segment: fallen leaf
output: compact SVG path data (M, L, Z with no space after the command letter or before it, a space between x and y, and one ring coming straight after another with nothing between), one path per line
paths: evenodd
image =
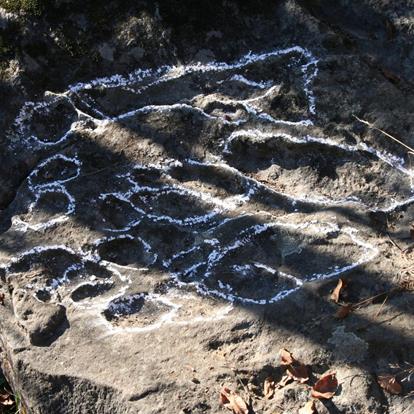
M0 393L0 406L12 406L14 403L13 397L8 393L2 394L4 393Z
M335 318L339 319L343 319L347 317L352 311L353 310L353 306L348 304L349 305L345 305L341 306L340 307L335 314Z
M342 289L346 287L346 281L342 279L339 279L335 288L332 292L330 297L333 302L338 303Z
M377 380L379 384L383 389L392 394L401 394L402 392L402 387L400 383L397 380L395 376L387 374L383 375L379 375L377 376Z
M317 414L317 412L315 404L315 400L309 400L305 405L305 406L300 409L298 414Z
M268 399L272 398L274 394L276 386L276 384L272 377L269 377L265 379L264 384L264 397Z
M226 387L223 387L220 392L219 402L226 408L230 410L235 414L249 414L249 408L247 404L242 397L235 392Z
M284 348L280 350L281 364L282 365L289 365L295 362L295 358L294 358L292 353Z
M326 399L331 399L334 395L338 387L338 382L336 378L336 373L326 373L318 380L312 388L311 394L313 398Z
M394 24L388 19L386 19L385 22L386 30L387 34L387 38L388 40L392 40L395 38L396 34L396 28Z
M287 375L291 377L292 379L301 382L299 383L304 383L308 381L309 379L309 371L307 366L297 361L293 364L288 366L287 369Z
M284 375L278 383L276 384L276 388L279 389L284 387L294 379L292 377L288 375Z
M383 75L392 83L399 83L401 82L401 78L392 71L386 68L382 68L381 70Z

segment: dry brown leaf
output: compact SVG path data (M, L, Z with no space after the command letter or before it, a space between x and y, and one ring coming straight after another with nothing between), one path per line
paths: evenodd
M295 362L295 358L294 358L292 353L286 349L284 349L284 348L280 350L281 364L282 365L289 365Z
M226 408L230 410L235 414L249 414L249 408L247 404L242 397L235 392L226 387L223 387L220 392L219 402Z
M333 302L338 303L342 289L346 287L346 281L342 279L339 279L335 288L332 292L330 297Z
M388 374L384 374L386 375L379 375L377 376L377 380L379 384L383 389L392 394L396 394L397 395L402 393L402 387L400 383L397 380L395 376Z
M392 40L395 38L397 30L396 29L395 25L388 19L386 19L385 22L386 30L387 34L387 38L388 40Z
M343 319L347 317L353 310L353 306L348 304L349 305L344 305L339 307L339 308L335 314L335 318L339 319Z
M287 369L287 375L291 377L292 379L301 382L299 383L304 383L308 381L309 379L309 371L307 366L297 361L293 364L288 366Z
M331 399L334 395L338 387L338 382L335 373L326 373L318 380L312 388L311 394L313 398L324 399Z
M382 68L381 70L383 75L391 82L394 83L399 83L401 82L401 78L392 71L386 68Z
M278 383L276 384L276 388L279 389L284 387L294 379L292 377L288 375L284 375Z
M11 406L14 404L14 400L11 394L7 393L3 394L4 393L0 393L0 406Z
M269 377L265 379L264 384L264 397L268 399L272 398L274 394L276 386L276 384L272 377Z
M315 400L309 400L305 405L305 406L300 409L298 414L317 414L317 410L315 404Z

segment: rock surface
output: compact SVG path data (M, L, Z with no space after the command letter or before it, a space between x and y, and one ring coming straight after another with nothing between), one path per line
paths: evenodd
M277 2L207 2L195 9L188 1L109 5L96 10L62 1L40 16L20 16L2 11L1 35L15 46L6 52L0 89L5 99L0 104L1 123L0 208L0 278L4 303L0 305L0 341L3 370L29 413L221 413L217 397L222 383L236 390L243 382L252 395L255 413L296 413L309 399L309 389L294 383L276 391L272 400L262 398L265 377L283 377L277 351L286 347L313 371L312 381L328 370L336 371L340 386L332 401L316 403L319 413L410 413L411 399L390 395L380 388L375 377L381 372L400 372L414 362L411 235L413 188L409 155L404 147L356 120L354 115L366 119L414 147L414 96L412 92L414 54L407 49L412 43L411 17L405 2L365 1L351 3L288 0ZM328 299L340 276L349 282L344 302L357 303L374 296L341 321L334 317L338 306ZM66 20L77 23L76 34L63 24ZM404 383L404 395L413 390L410 381Z

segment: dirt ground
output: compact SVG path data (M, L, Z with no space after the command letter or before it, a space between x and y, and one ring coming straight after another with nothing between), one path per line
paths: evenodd
M413 173L409 148L414 147L413 47L412 8L402 1L282 1L216 1L198 6L192 1L112 2L102 5L59 2L36 14L0 8L1 95L0 115L0 345L2 370L28 413L219 413L227 410L218 401L223 384L251 401L250 413L298 413L311 398L311 388L326 371L335 373L339 384L332 399L316 399L317 413L366 413L407 414L413 411L414 335L413 316ZM263 389L266 378L280 381L286 369L278 354L285 347L312 373L304 385L295 380L275 390L269 399ZM387 374L398 391L380 381ZM331 295L340 280L344 285L336 298Z

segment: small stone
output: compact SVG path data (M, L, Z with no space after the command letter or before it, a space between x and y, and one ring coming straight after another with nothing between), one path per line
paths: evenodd
M134 59L138 61L139 60L144 56L145 52L145 51L143 48L139 47L135 47L131 49L129 53Z
M344 326L340 326L334 330L332 337L328 339L328 343L334 345L335 349L335 353L337 357L347 362L358 362L364 360L366 356L368 349L368 344L352 332L345 332Z
M26 68L28 72L35 72L39 70L40 70L40 66L35 59L34 59L29 55L26 53L23 54L24 58L24 65Z
M210 62L215 60L215 56L213 52L209 49L202 49L198 51L194 57L194 61L202 63L205 63Z
M115 48L111 46L107 43L104 43L98 47L98 51L101 57L106 60L111 61L115 60L114 59L114 54Z

